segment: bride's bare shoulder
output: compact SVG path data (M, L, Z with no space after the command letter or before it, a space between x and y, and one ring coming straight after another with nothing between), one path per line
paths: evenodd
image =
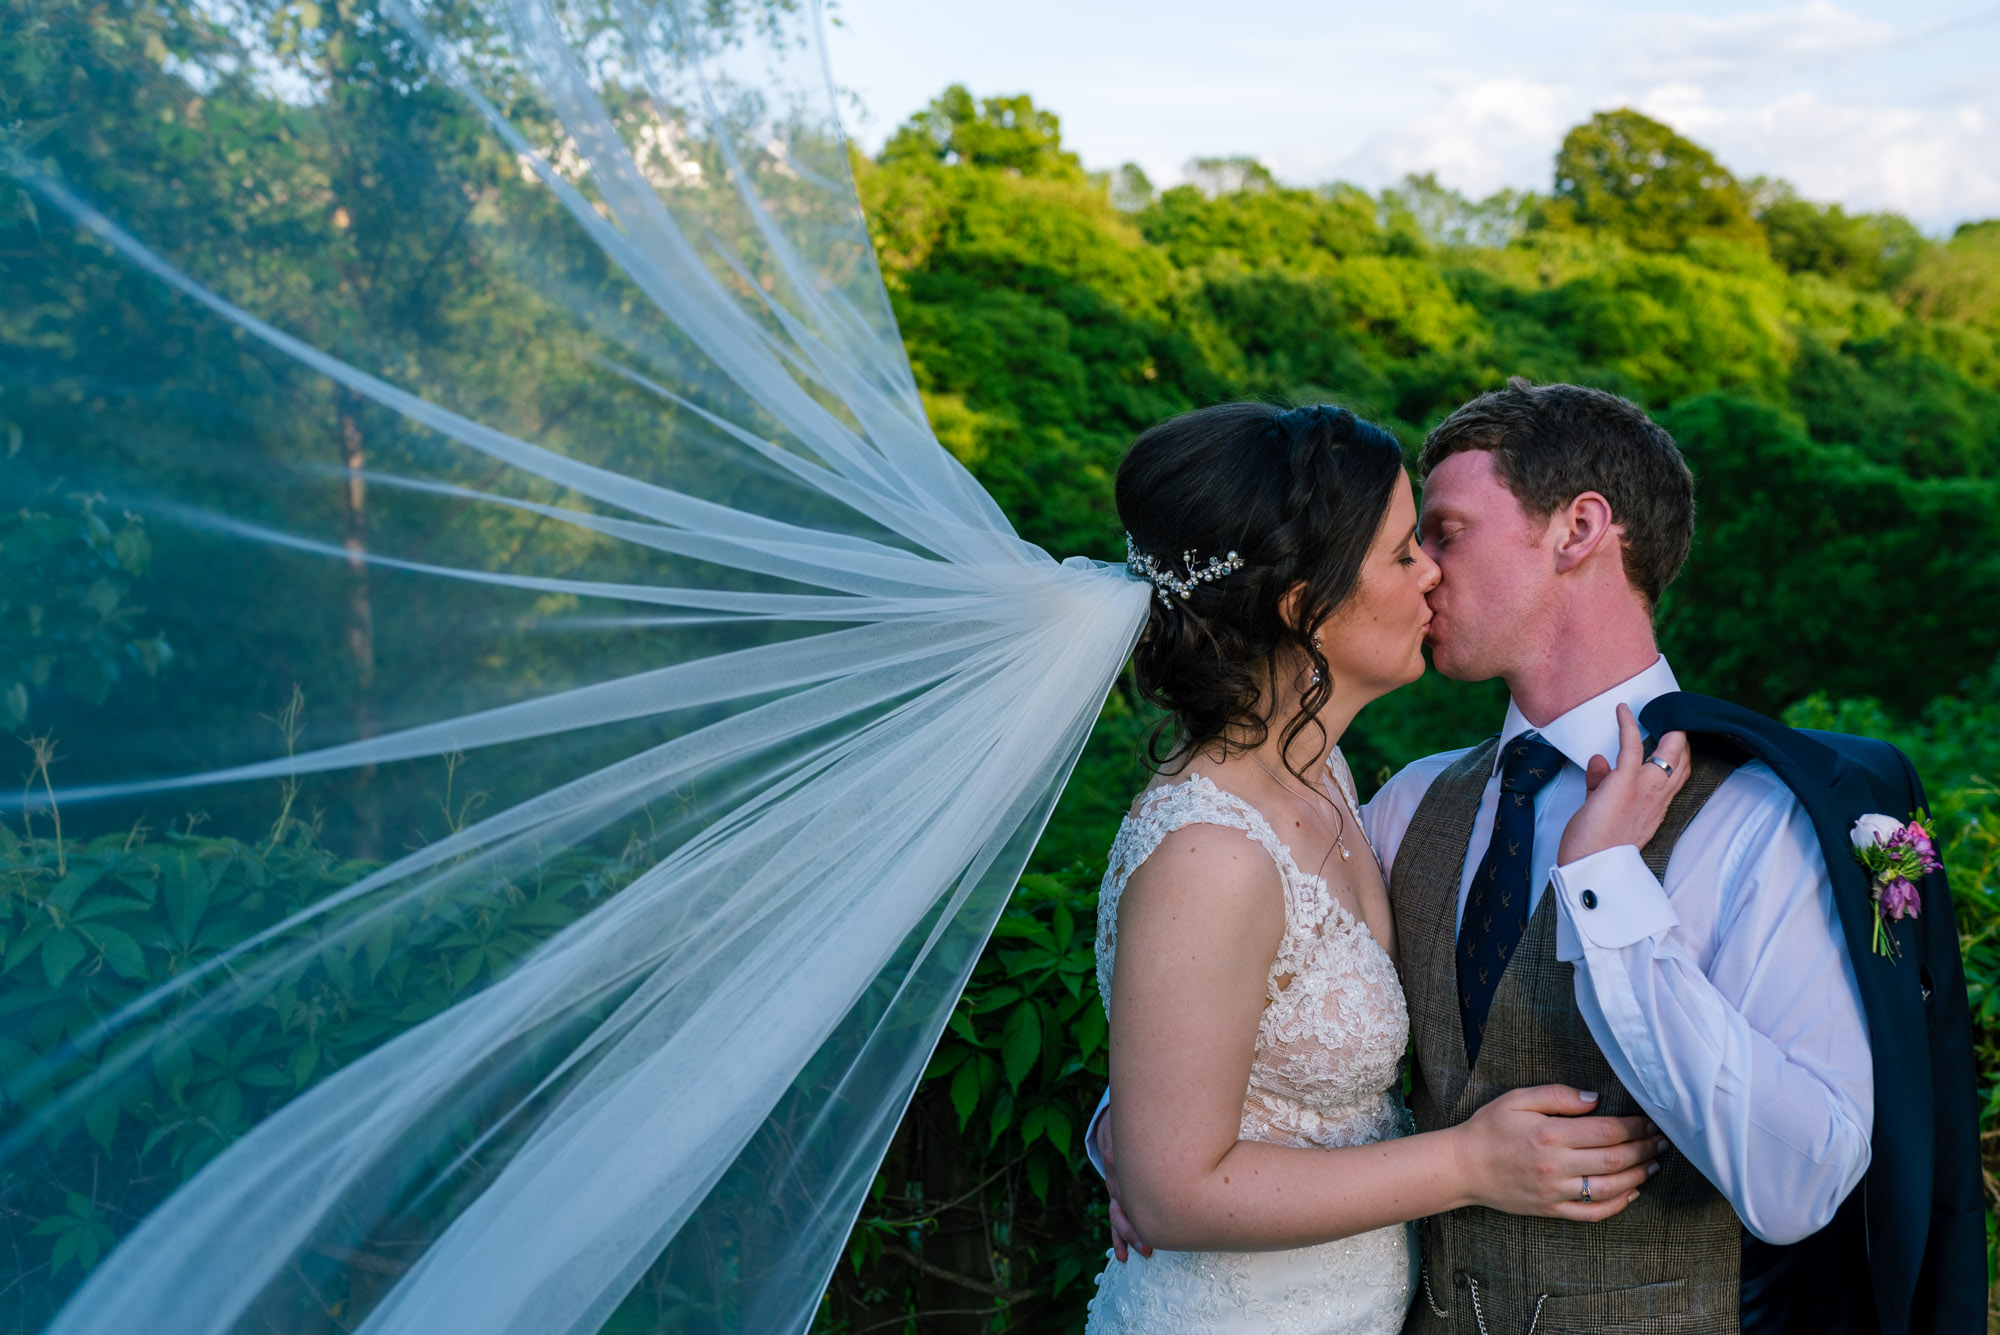
M1163 835L1129 876L1121 908L1139 901L1152 908L1205 921L1214 916L1249 913L1260 917L1268 913L1280 927L1283 919L1283 890L1280 873L1269 854L1236 825L1195 819L1178 825Z

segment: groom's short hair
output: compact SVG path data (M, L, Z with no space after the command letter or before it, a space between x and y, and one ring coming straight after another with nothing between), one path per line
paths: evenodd
M1571 384L1536 385L1514 376L1503 389L1481 395L1458 409L1431 431L1423 448L1420 466L1425 475L1447 457L1470 449L1492 452L1497 475L1531 515L1548 516L1588 490L1603 494L1624 534L1623 555L1628 579L1654 605L1684 564L1692 544L1694 517L1693 476L1674 440L1638 406L1612 393Z

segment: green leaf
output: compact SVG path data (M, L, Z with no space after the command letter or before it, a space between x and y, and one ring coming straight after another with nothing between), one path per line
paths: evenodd
M948 1043L943 1045L935 1052L922 1077L926 1081L942 1077L957 1068L970 1056L969 1050L963 1046L955 1043Z
M46 937L41 950L41 962L50 986L60 987L76 966L86 957L87 951L84 941L76 932L58 931Z
M1071 1148L1072 1125L1068 1114L1060 1107L1052 1105L1047 1109L1045 1132L1049 1141L1066 1160L1071 1156Z
M394 918L386 918L372 928L366 940L365 947L368 975L371 982L387 962L393 948L397 923Z
M254 1056L262 1045L266 1030L262 1023L253 1026L239 1037L228 1049L227 1064L232 1068L242 1066Z
M1024 1143L1031 1143L1042 1133L1047 1115L1047 1106L1036 1106L1023 1115L1020 1126L1020 1136Z
M244 1100L241 1088L234 1080L223 1080L215 1083L204 1094L202 1104L209 1117L226 1131L235 1126L243 1112Z
M959 1119L960 1131L964 1130L977 1106L980 1094L980 1081L977 1062L964 1062L958 1069L951 1082L949 1096Z
M60 1234L55 1242L51 1258L51 1273L60 1273L71 1260L75 1259L81 1236L81 1230L73 1226Z
M9 1077L28 1068L39 1060L38 1055L30 1048L16 1040L0 1036L0 1078Z
M989 1148L998 1143L1002 1135L1013 1122L1015 1103L1014 1097L1011 1091L1002 1088L995 1098L989 1124Z
M115 927L99 923L94 923L79 929L79 934L88 938L104 956L106 962L119 976L131 980L143 979L146 975L146 965L143 951L130 935Z
M98 1145L108 1153L115 1135L120 1113L118 1102L114 1097L101 1096L91 1102L84 1115L84 1125L87 1132Z
M973 998L970 1012L975 1015L989 1013L1007 1006L1020 998L1023 994L1020 988L1009 985L1003 985Z
M139 895L147 906L151 905L159 894L158 869L155 864L142 858L133 857L122 860L114 874L115 879Z
M161 1140L178 1130L185 1124L179 1120L160 1124L149 1131L145 1137L140 1153L141 1158L149 1155Z
M121 913L145 910L150 906L146 901L127 897L106 895L94 897L79 908L71 916L71 922L91 921Z
M188 1045L176 1036L163 1036L153 1055L153 1070L171 1100L178 1103L184 1097L187 1086L193 1074L193 1058Z
M186 947L194 946L201 921L209 901L211 886L207 872L183 851L177 850L163 861L163 896L171 927L177 939Z
M320 951L320 961L335 989L344 996L351 996L356 992L354 972L352 966L352 952L344 946L329 946Z
M9 945L1 972L10 971L37 948L46 937L54 930L51 924L44 922L29 928Z
M150 546L142 526L135 522L129 522L117 533L112 542L112 553L119 566L132 574L143 574L150 558Z
M1049 1166L1048 1157L1044 1154L1032 1154L1026 1164L1026 1175L1031 1190L1039 1202L1046 1205L1048 1200L1049 1175Z
M82 894L99 876L99 871L93 868L87 871L81 870L71 871L51 889L46 897L48 904L65 917L69 915Z
M1006 1079L1011 1087L1017 1088L1040 1055L1042 1043L1042 1027L1038 1008L1031 1002L1023 1002L1010 1012L1003 1032L1001 1048Z
M91 584L82 595L83 604L97 613L100 619L109 618L119 605L123 594L117 584L107 579L99 579Z
M1102 1047L1107 1036L1106 1016L1101 1006L1091 1005L1079 1015L1073 1028L1073 1034L1082 1058L1086 1061Z

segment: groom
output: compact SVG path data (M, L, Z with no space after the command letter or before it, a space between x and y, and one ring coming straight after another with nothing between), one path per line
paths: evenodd
M1499 734L1480 746L1415 762L1391 780L1362 815L1389 879L1416 1059L1411 1103L1420 1131L1455 1125L1504 1089L1557 1082L1600 1092L1602 1113L1650 1115L1675 1147L1638 1201L1608 1222L1587 1225L1469 1208L1423 1222L1423 1277L1406 1329L1426 1335L1511 1335L1588 1330L1977 1332L1984 1330L1984 1236L1969 1017L1943 876L1924 885L1923 917L1893 925L1901 958L1874 955L1867 883L1845 847L1851 821L1872 811L1903 819L1923 801L1913 773L1894 749L1860 739L1798 733L1721 702L1681 693L1653 638L1653 607L1688 555L1693 533L1692 478L1674 442L1635 405L1597 390L1516 380L1453 413L1425 442L1422 543L1442 570L1430 636L1436 668L1456 679L1503 678L1512 698ZM1621 704L1654 734L1684 728L1695 745L1692 774L1652 841L1557 865L1562 833L1618 742Z

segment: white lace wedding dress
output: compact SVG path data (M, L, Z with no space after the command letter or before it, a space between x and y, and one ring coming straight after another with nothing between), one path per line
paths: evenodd
M1394 965L1367 928L1338 903L1322 877L1303 872L1259 810L1192 771L1186 780L1145 793L1116 836L1101 891L1096 951L1100 989L1108 1009L1119 900L1129 877L1171 831L1196 823L1236 828L1268 852L1280 871L1285 897L1286 927L1266 984L1269 1001L1258 1027L1239 1136L1289 1146L1330 1148L1365 1144L1406 1133L1408 1126L1398 1087L1398 1065L1408 1038L1408 1012ZM1293 1250L1245 1253L1155 1251L1153 1256L1108 1261L1091 1304L1086 1335L1393 1335L1401 1329L1417 1275L1416 1240L1409 1225L1397 1225L1326 1244ZM1336 750L1329 767L1357 810L1344 760Z

